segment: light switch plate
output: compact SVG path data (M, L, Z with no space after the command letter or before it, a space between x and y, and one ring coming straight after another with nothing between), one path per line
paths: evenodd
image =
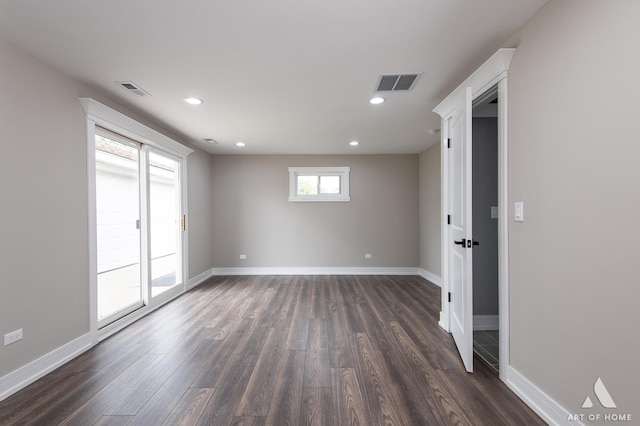
M515 202L514 207L514 220L517 222L524 222L524 209L523 202Z

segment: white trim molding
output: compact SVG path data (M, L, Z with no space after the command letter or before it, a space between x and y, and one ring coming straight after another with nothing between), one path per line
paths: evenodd
M72 359L76 357L92 347L92 340L89 332L61 346L33 361L19 368L0 378L0 401L19 391Z
M473 330L499 330L499 315L473 315Z
M418 275L419 275L425 279L439 287L442 287L442 282L441 277L433 273L422 268L418 268Z
M187 289L189 290L201 284L210 278L214 276L214 271L213 269L209 269L195 277L188 280Z
M182 144L130 118L125 115L102 104L90 98L78 98L84 108L88 119L92 120L97 124L110 130L116 128L118 132L125 136L140 142L160 149L167 150L180 156L186 158L193 150Z
M212 276L253 275L419 275L419 268L383 267L231 267L227 268L212 268Z
M506 77L511 61L516 50L515 48L501 48L493 55L432 110L444 118L451 116L456 106L457 101L464 91L466 87L472 87L474 99L498 83L498 82Z
M569 420L571 413L559 404L511 366L508 366L506 373L506 383L509 388L546 422L553 425L567 425L584 426L584 423L577 420Z
M0 378L0 402L36 381L52 371L75 358L91 348L99 341L101 341L117 332L175 298L171 297L155 306L148 309L140 309L124 321L120 321L111 327L105 327L98 336L94 336L90 333L85 334L57 348L37 359L15 370ZM214 270L210 269L188 280L188 290L195 287L213 276Z

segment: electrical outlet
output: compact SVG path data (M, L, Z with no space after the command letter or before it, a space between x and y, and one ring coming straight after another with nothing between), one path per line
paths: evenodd
M372 259L372 254L365 254L364 257L366 259Z
M19 329L12 332L8 333L4 335L4 345L6 346L19 341L23 339L23 329Z
M246 260L247 256L244 254L242 254L238 257L242 260Z

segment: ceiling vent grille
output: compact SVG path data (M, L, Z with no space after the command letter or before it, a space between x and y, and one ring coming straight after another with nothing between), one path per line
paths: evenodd
M412 89L421 74L419 73L413 73L409 74L381 74L375 91L379 92L388 91L407 91Z
M116 81L118 82L114 82L119 85L129 92L138 96L144 97L145 96L151 96L149 93L134 83L130 81Z

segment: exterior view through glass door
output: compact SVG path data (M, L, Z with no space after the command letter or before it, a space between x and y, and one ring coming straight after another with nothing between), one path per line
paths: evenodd
M170 296L183 283L182 256L181 164L180 159L96 126L95 146L96 176L97 309L98 328L104 327L140 308L151 303L154 298L166 292L165 296Z
M180 237L181 227L179 187L179 161L162 154L150 151L149 155L150 213L150 234L151 274L152 298L177 285L182 284L180 263Z
M97 266L97 285L98 307L97 312L99 324L107 324L143 306L141 255L140 210L140 146L132 141L124 140L105 131L101 131L95 136L96 180Z

